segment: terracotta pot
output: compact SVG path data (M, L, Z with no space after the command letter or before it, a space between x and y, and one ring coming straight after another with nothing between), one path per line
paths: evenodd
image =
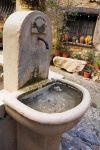
M84 41L84 36L81 36L80 39L80 43L82 43L83 45Z
M64 34L64 40L68 40L69 38L68 34Z
M56 56L60 56L61 55L60 50L56 50L55 53Z
M62 56L66 58L70 57L69 56L69 54L64 54L63 52Z
M100 70L100 66L98 64L96 67L97 70Z
M84 78L90 78L90 73L86 71L85 70L83 76L84 74Z

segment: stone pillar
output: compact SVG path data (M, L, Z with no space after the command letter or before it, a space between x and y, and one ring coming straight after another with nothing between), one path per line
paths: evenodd
M60 144L61 136L59 135L46 136L45 134L45 136L40 134L38 134L33 131L32 131L24 126L23 126L19 124L17 124L17 149L20 150L62 150L60 146Z
M36 82L36 81L49 78L48 77L50 59L51 41L51 28L49 20L47 16L43 13L39 11L32 11L34 12L28 11L21 11L13 14L8 18L4 26L3 39L3 44L4 52L3 50L4 62L4 89L11 91L15 91L27 84Z
M93 40L93 43L95 47L99 52L100 50L100 13L99 16L98 16L95 28Z

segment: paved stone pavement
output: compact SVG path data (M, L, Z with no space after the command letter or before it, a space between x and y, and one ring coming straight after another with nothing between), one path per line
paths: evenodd
M61 139L62 146L62 150L100 150L100 109L96 108L94 108L91 106L82 119L74 128L67 132L62 135L62 141Z
M62 135L62 139L61 141L62 145L62 149L65 150L100 150L100 83L97 83L93 81L90 79L86 79L81 76L80 76L76 74L71 74L65 71L53 66L50 67L51 70L61 74L64 75L65 79L75 82L83 86L89 90L91 97L92 102L90 107L82 119L74 128L67 132L66 132Z

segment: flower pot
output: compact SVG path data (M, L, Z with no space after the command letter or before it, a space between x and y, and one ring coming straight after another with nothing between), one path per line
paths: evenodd
M98 64L96 67L97 70L100 70L100 66Z
M62 56L66 58L70 57L69 56L69 54L64 54L63 52Z
M61 55L60 50L56 50L55 53L56 56L60 56Z
M81 44L85 43L84 42L84 36L81 36L80 39L79 39Z
M84 71L84 75L83 73L84 77L85 78L90 78L90 72Z
M64 40L67 40L68 42L69 36L68 34L64 34Z

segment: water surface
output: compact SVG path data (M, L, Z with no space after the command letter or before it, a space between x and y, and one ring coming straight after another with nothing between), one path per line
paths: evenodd
M52 113L59 113L70 109L76 106L81 102L82 98L82 93L76 89L66 84L59 82L55 82L57 83L54 83L36 91L22 98L21 99L22 102L32 108L41 112Z

